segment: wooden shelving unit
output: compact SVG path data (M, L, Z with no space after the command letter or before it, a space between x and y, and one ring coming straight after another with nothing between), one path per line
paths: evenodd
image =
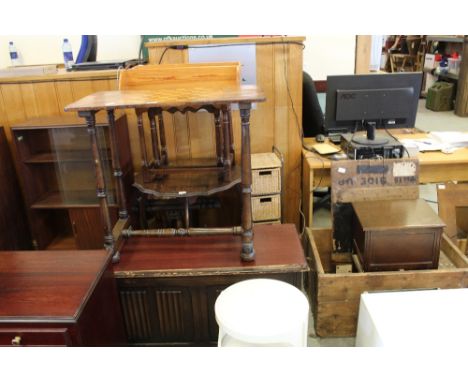
M87 129L82 120L73 115L67 117L55 117L31 119L11 127L17 151L18 166L26 203L27 212L35 249L103 249L102 225L93 172L94 164ZM110 207L112 220L117 221L117 207L112 176L111 153L109 148L108 125L106 117L102 115L97 122L98 136L102 145L100 154L105 176L108 181ZM133 175L133 168L128 150L128 136L126 115L116 118L116 130L122 142L118 148L122 158L124 178L129 189Z

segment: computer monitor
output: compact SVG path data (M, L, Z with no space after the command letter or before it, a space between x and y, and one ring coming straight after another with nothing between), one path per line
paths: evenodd
M336 75L327 77L326 117L325 124L325 134L330 135L339 135L343 133L354 133L360 130L366 129L366 135L354 135L353 139L356 143L368 145L384 145L388 139L382 134L376 137L375 130L393 128L414 127L422 81L422 72L413 72L411 73L375 74L357 75Z

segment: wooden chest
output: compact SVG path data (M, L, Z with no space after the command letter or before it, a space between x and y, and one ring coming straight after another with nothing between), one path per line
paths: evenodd
M238 254L241 247L241 237L228 235L168 238L132 238L127 241L122 249L120 262L114 265L114 272L117 280L128 343L147 345L179 346L196 345L215 345L218 337L218 326L215 319L214 304L221 291L237 282L254 278L267 278L285 281L301 289L303 275L309 270L295 226L291 224L261 225L254 227L254 244L257 258L251 263L242 262Z
M353 221L353 234L354 246L365 271L379 271L429 269L436 269L438 265L442 230L445 225L428 204L422 199L414 200L397 200L356 202L352 203L354 212Z

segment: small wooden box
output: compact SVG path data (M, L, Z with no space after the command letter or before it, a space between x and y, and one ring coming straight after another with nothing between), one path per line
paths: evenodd
M281 219L281 202L280 193L275 195L255 196L251 198L252 200L252 220L255 222L277 220Z
M365 271L381 271L427 269L436 269L438 265L442 230L445 225L428 204L423 199L409 200L370 201L352 203L354 212L353 221L353 234L354 246Z
M281 160L273 153L260 153L251 155L252 181L252 195L258 195L275 194L281 192Z

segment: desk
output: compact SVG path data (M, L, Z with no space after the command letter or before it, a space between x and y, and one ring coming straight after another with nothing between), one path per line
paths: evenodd
M241 160L240 179L234 180L235 174L231 174L230 166L218 167L215 172L209 169L211 175L205 172L198 176L196 180L179 177L177 182L172 181L173 175L167 176L167 167L162 180L145 181L145 170L142 177L136 176L136 186L142 191L162 198L171 197L176 193L181 197L205 195L223 190L240 182L242 190L242 227L232 227L232 232L241 234L243 243L241 255L244 260L251 261L256 257L253 244L251 203L250 128L250 112L252 103L266 101L263 94L255 85L231 85L215 81L195 82L188 80L170 84L166 82L151 90L129 90L97 92L67 106L64 110L78 112L87 122L95 165L97 192L103 217L105 245L116 255L114 260L118 261L118 247L114 244L122 238L123 229L129 220L125 205L127 198L123 186L121 166L117 152L117 137L115 133L115 118L114 113L116 109L134 109L148 114L152 131L152 142L156 158L158 158L157 149L159 140L156 131L155 114L164 111L173 113L177 111L182 112L215 109L227 111L234 102L240 109L242 135L241 144ZM101 110L106 110L108 115L113 168L116 184L120 218L117 224L120 229L113 233L110 218L105 184L97 140L95 114ZM200 234L187 226L184 230L152 230L151 234L146 231L131 234L128 230L127 236L135 235L154 236L180 236ZM223 113L225 121L225 136L227 140L229 119L227 114ZM168 186L155 189L150 184L168 184ZM230 156L229 145L225 145L225 158ZM200 181L205 176L209 189ZM138 181L141 177L145 184L138 186ZM221 230L226 233L226 229L210 229L210 231ZM212 183L213 173L216 180ZM185 190L188 184L190 189Z
M429 183L455 181L468 181L468 148L462 148L451 154L445 154L439 151L419 153L418 158L420 162L420 167L419 180L421 184ZM319 187L329 187L331 184L330 172L331 160L314 152L303 149L303 195L302 197L306 226L313 227L313 189ZM414 133L410 134L395 134L396 138L402 139L407 138L417 139L426 137L427 133ZM311 144L315 143L315 138L305 138L305 144Z

